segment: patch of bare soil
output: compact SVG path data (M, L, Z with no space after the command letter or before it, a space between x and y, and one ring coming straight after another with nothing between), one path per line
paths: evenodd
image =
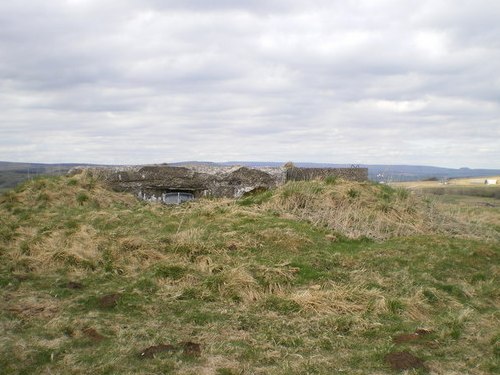
M419 340L424 336L429 334L433 331L431 331L427 329L417 329L414 333L406 334L401 334L397 336L393 337L393 341L397 344L399 344L418 341Z
M385 362L394 370L403 370L421 368L425 368L424 362L419 358L408 352L405 351L401 352L394 352L387 354L384 358Z
M100 298L99 297L98 303L99 307L104 308L114 308L117 304L121 296L119 293L115 293L111 294L105 295Z
M151 346L143 350L139 355L140 358L154 358L156 354L164 352L171 352L176 351L176 347L170 344L158 344L160 345Z
M102 335L93 328L86 328L82 330L82 332L85 336L89 338L94 342L99 342L106 338Z
M29 279L30 279L30 275L28 274L17 274L12 276L14 277L14 278L20 282L25 281Z
M183 354L187 356L198 357L201 355L201 345L197 343L189 342L183 342L180 344L183 348Z
M78 282L70 281L66 284L66 288L71 289L83 289L84 285Z

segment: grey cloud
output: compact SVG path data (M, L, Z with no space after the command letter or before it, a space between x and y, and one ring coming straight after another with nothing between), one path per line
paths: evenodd
M191 159L259 159L379 163L396 162L500 167L500 156L492 136L499 135L500 120L500 47L497 39L499 7L495 1L409 1L212 1L192 0L183 2L165 1L21 1L0 3L0 108L3 114L0 124L0 159L44 161L145 162ZM482 150L480 159L473 150Z

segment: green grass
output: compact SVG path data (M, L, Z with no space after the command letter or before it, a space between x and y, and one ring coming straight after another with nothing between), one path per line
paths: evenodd
M475 197L480 197L489 198L500 199L500 186L491 185L493 186L450 186L431 188L433 187L422 188L421 190L425 193L429 194L442 195L461 195Z
M372 185L331 181L293 184L275 192L262 192L237 200L203 200L173 207L144 204L131 196L106 191L95 181L80 176L30 181L0 198L0 321L3 333L0 342L0 367L5 374L64 373L133 374L137 373L210 374L387 374L394 373L383 359L387 353L406 350L425 361L427 370L411 370L407 373L456 373L489 374L499 370L499 230L494 223L500 217L497 206L476 206L467 199L458 197L439 203L439 212L456 214L457 206L472 227L456 224L465 231L456 234L451 221L433 223L443 230L407 232L403 237L389 224L382 239L365 232L352 236L356 220L339 227L330 217L318 221L317 197L333 197L329 204L340 203L345 210L369 210L376 220L391 220L416 201L416 215L434 207L404 191ZM138 354L152 345L171 344L177 349L142 360ZM426 328L430 333L414 341L396 344L393 337ZM201 344L201 356L183 353L182 346L186 341ZM103 306L102 298L111 294L119 294L114 306ZM102 336L100 340L86 333L91 328ZM379 208L383 203L391 207L387 212Z

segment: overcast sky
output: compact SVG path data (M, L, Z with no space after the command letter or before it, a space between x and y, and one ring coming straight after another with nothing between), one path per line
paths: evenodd
M81 162L135 164L186 160L299 161L343 163L398 164L500 168L500 0L306 0L302 1L286 0L0 0L0 160L42 162Z

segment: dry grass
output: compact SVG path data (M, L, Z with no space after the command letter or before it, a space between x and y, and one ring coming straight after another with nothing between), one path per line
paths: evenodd
M498 370L494 353L499 338L498 249L494 228L486 222L498 219L498 210L490 206L487 212L463 208L463 212L445 203L431 202L409 193L370 184L313 182L288 184L253 205L250 197L244 205L231 200L203 200L176 207L143 204L127 195L107 191L88 176L83 175L72 179L65 178L34 181L0 199L0 284L0 323L4 333L0 342L0 364L5 373L87 373L262 374L391 373L383 358L388 352L401 349L392 337L426 327L431 333L422 340L402 347L424 359L431 373L464 373L485 374ZM200 357L189 357L179 352L158 354L157 358L139 359L138 353L148 347L161 344L179 345L183 342L199 343L202 349ZM120 294L115 307L100 307L99 298L111 294ZM81 283L82 288L69 287L71 281ZM96 332L103 337L97 340L87 332Z
M290 183L278 189L272 199L266 204L265 208L276 211L283 215L290 215L310 222L315 225L325 226L338 233L350 238L368 237L378 240L411 235L447 234L487 238L498 240L498 233L486 231L484 227L471 225L467 217L459 216L430 200L425 200L402 188L394 189L384 185L376 185L369 183L356 183L344 181L333 185L316 181L314 182L298 182Z

